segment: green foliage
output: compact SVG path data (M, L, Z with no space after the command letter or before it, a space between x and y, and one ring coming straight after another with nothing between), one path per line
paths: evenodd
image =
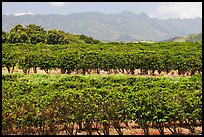
M28 36L25 30L27 30L21 25L19 24L17 25L13 28L11 29L9 34L9 38L8 38L10 43L27 43L29 40Z
M46 64L51 64L45 68L47 69L55 68L59 68L66 73L70 73L76 70L83 70L83 75L89 70L99 70L109 71L113 70L117 71L124 73L125 69L129 74L135 74L134 69L141 69L141 74L146 74L147 71L151 71L153 75L156 70L161 72L165 70L168 74L172 70L178 70L179 74L183 74L190 71L192 75L198 72L202 72L202 43L182 42L184 43L168 42L164 42L162 43L153 43L149 44L145 43L111 43L89 44L80 44L50 45L39 43L37 45L29 44L3 44L3 67L5 67L5 63L9 63L10 61L6 54L22 53L26 53L20 56L22 60L19 62L18 66L21 66L23 60L27 62L28 68L39 67L44 69ZM28 60L25 60L26 56L32 56L33 59L29 59L33 65L29 65ZM38 63L37 61L34 61L38 59L42 63ZM16 58L14 59L18 61L20 59Z
M9 43L28 43L35 44L39 43L56 44L64 44L75 43L79 44L84 43L92 44L96 44L100 43L100 41L84 35L78 35L66 33L64 31L53 29L46 31L40 26L38 26L34 24L30 24L26 26L25 27L19 24L18 23L15 27L10 30L10 33L6 33L5 31L2 31L2 43L8 42Z
M31 130L30 129L35 127L41 130L35 130L41 134L46 134L42 129L43 125L49 128L50 134L55 134L54 131L56 125L62 125L77 124L81 122L87 127L92 127L93 123L98 123L105 124L105 126L112 125L117 129L117 124L134 121L144 128L146 124L151 124L154 126L166 122L171 126L171 123L177 121L183 122L185 120L189 120L190 124L197 120L202 120L202 82L201 75L197 75L190 77L179 77L175 78L161 77L158 78L138 77L122 75L118 76L100 76L94 75L90 76L75 76L55 74L51 75L44 75L40 74L32 75L19 75L14 74L10 75L2 75L2 130L3 134L9 134L13 133L12 129L15 128L25 134L29 134ZM87 132L89 132L89 128L86 128ZM120 128L118 128L118 133L120 133Z
M91 37L86 36L84 35L80 35L80 39L84 40L86 42L84 43L93 44L97 44L101 42L99 40L95 40Z
M5 47L4 45L2 48L2 67L6 67L7 68L9 73L11 72L11 69L10 69L12 66L12 70L13 72L14 68L17 64L19 60L20 55L20 51L16 49L18 48L16 46L12 46L9 45Z
M46 31L40 26L38 26L34 24L30 24L26 26L26 32L30 39L30 43L32 44L41 43L39 42L45 43L46 37Z
M2 43L7 43L8 41L8 39L9 33L6 32L2 30Z
M58 44L59 43L59 39L61 36L60 35L60 31L53 29L55 30L48 30L47 35L47 43L50 44Z

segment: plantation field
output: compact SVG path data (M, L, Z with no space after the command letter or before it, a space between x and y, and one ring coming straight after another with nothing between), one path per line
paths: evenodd
M113 134L162 134L202 134L202 74L197 74L189 77L179 76L173 78L162 76L158 77L138 76L131 76L123 74L103 76L95 74L87 75L37 74L23 75L25 74L2 74L2 134L61 134L100 134L104 135Z
M32 24L25 27L18 24L8 33L2 30L2 133L5 135L28 135L32 134L39 135L96 135L111 135L116 134L123 135L182 134L191 134L193 135L202 134L202 42L149 42L145 41L139 42L101 42L85 35L79 35L67 33L60 30L51 30L45 31L43 27Z
M176 71L177 75L193 75L197 73L202 73L202 43L184 42L179 43L177 42L143 43L121 43L113 42L111 43L89 44L81 44L51 45L39 43L39 44L16 43L14 44L6 43L2 44L2 68L6 68L8 73L14 72L16 68L20 69L24 74L29 74L32 70L34 73L38 73L38 68L48 74L51 74L53 70L60 70L60 73L65 74L70 74L75 73L84 75L93 73L96 74L100 74L101 72L105 72L108 74L119 74L117 73L136 75L134 74L145 75L155 75L157 71L159 75L163 73L167 74L172 71Z

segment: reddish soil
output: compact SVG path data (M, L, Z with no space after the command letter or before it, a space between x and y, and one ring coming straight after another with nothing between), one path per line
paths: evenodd
M124 136L125 135L145 135L143 129L141 129L138 125L133 122L128 124L130 126L128 127L124 126L124 124L121 124L121 130ZM189 129L181 127L177 128L177 130L178 132L179 130L179 134L182 135L191 135L191 133ZM60 125L56 127L57 133L56 131L56 135L67 135L66 131L65 133L64 126L62 125ZM149 128L149 131L150 135L160 135L159 131L157 129L153 128ZM195 135L201 135L202 133L202 126L198 126L200 127L195 127ZM111 136L112 135L118 135L118 134L115 129L111 126L109 130ZM98 130L101 135L104 135L102 129L102 125L99 125L98 123ZM172 133L166 128L164 128L164 134L167 135L172 135ZM77 135L87 135L87 132L85 131L79 131L78 130ZM38 134L38 129L34 128L30 131L32 131L34 135L35 133ZM45 129L45 134L47 135L51 134L48 130L48 128ZM94 135L100 135L95 131L97 130L93 130L92 133ZM13 131L19 135L21 135L21 133L14 129ZM77 128L76 124L75 126L75 129ZM91 128L95 128L95 124L94 126ZM74 130L75 133L76 130Z
M118 72L117 73L111 72L111 74L109 74L105 71L101 70L99 75L103 76L114 75L120 74L124 74L132 76L142 76L157 77L155 76L159 77L160 76L175 77L179 76L177 71L173 70L171 71L167 74L166 72L162 72L161 74L158 74L158 71L155 71L155 75L154 76L149 73L151 72L148 72L148 75L141 75L139 74L140 70L138 69L136 69L135 72L135 74L127 74L127 72L124 73ZM50 74L61 74L61 73L60 69L56 68L57 69L52 69ZM11 74L21 73L19 74L24 74L22 70L22 69L15 68L13 73ZM39 67L37 70L37 74L45 74L47 73L43 70L40 70ZM2 74L8 74L8 72L6 68L2 68ZM86 71L86 75L96 74L96 73L93 69L92 71L88 73ZM29 74L34 74L33 70L31 68ZM77 75L76 71L75 71L70 74L74 75ZM186 74L190 72L188 72L184 75L182 76L188 76L188 74ZM78 73L81 74L81 72Z

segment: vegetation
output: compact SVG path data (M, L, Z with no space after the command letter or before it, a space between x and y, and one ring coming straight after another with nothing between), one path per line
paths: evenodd
M106 135L108 135L110 126L113 126L121 136L123 133L119 124L125 123L127 127L129 122L136 122L144 129L144 134L149 134L149 130L150 126L159 130L160 134L164 134L164 127L169 128L172 132L173 135L178 133L177 127L183 127L188 128L192 134L195 133L195 127L202 123L202 84L201 75L197 75L190 77L179 77L175 78L159 77L138 77L122 75L116 76L104 76L92 75L82 76L62 75L58 74L48 75L37 74L29 75L12 74L10 75L2 75L2 130L3 134L15 134L19 133L24 134L55 134L59 133L57 126L62 125L67 134L72 135L77 133L82 128L90 135L92 132L95 124L98 134L102 132ZM178 122L180 123L178 125L172 124ZM98 125L103 125L103 127L97 127Z
M31 24L25 27L21 25L17 25L8 33L2 31L2 67L7 69L9 74L2 74L2 133L6 135L9 134L36 134L40 135L57 134L62 130L69 135L73 135L83 130L89 135L93 134L94 129L99 134L109 135L111 126L115 129L119 135L123 134L121 124L125 124L129 128L129 123L134 122L138 124L143 130L145 135L149 135L149 128L156 128L162 136L164 133L164 128L168 128L173 134L179 134L179 128L183 127L189 129L191 134L195 134L195 127L202 124L202 42L164 42L148 43L144 42L132 43L115 42L103 43L85 35L74 35L58 30L51 30L45 31L42 27ZM177 71L180 76L172 78L168 77L130 76L135 74L136 69L140 70L139 75L145 75L149 74L155 76L155 72L158 71L159 75L163 72L169 73L172 70ZM66 75L56 74L48 75L52 70L57 68L60 69L62 74L72 74L73 72L81 75ZM29 73L32 68L35 74L39 68L45 71L47 75L37 74L24 75ZM98 75L102 70L110 74L114 74L123 73L120 75L114 75L102 76ZM12 74L16 68L22 70L25 74ZM181 76L188 73L189 77Z
M46 31L40 26L38 26L34 24L30 24L26 26L25 27L19 24L16 25L16 26L11 29L9 33L6 32L2 30L2 43L22 43L35 44L39 43L54 44L63 44L76 43L78 44L83 43L87 43L91 44L92 43L97 44L95 43L100 43L100 41L84 35L77 35L66 33L64 31L53 29Z
M30 69L36 70L38 67L44 70L48 74L55 68L61 69L61 72L69 74L74 71L78 73L81 72L85 74L95 71L99 74L101 70L105 71L109 74L114 72L115 73L122 73L135 74L135 69L140 69L140 75L151 73L151 75L155 75L155 71L168 73L172 70L178 71L178 74L181 75L187 73L191 75L202 72L202 44L197 42L196 43L190 42L186 42L178 43L174 42L148 43L125 43L111 42L113 43L93 44L81 44L51 45L40 43L34 45L25 43L13 44L8 44L4 43L2 49L2 66L7 68L9 72L17 66L18 68L22 69L25 74L28 74Z

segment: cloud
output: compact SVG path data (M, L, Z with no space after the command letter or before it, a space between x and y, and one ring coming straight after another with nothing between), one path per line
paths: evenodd
M49 2L50 5L53 6L59 7L64 6L64 2Z
M151 15L150 16L150 17L165 18L182 18L180 19L189 18L193 18L198 17L202 18L202 3L200 2L169 2L170 3L165 3L159 6L156 10L156 12Z
M34 15L34 14L30 12L24 13L18 12L20 13L16 13L13 15L17 16L26 15L26 14L33 15Z

